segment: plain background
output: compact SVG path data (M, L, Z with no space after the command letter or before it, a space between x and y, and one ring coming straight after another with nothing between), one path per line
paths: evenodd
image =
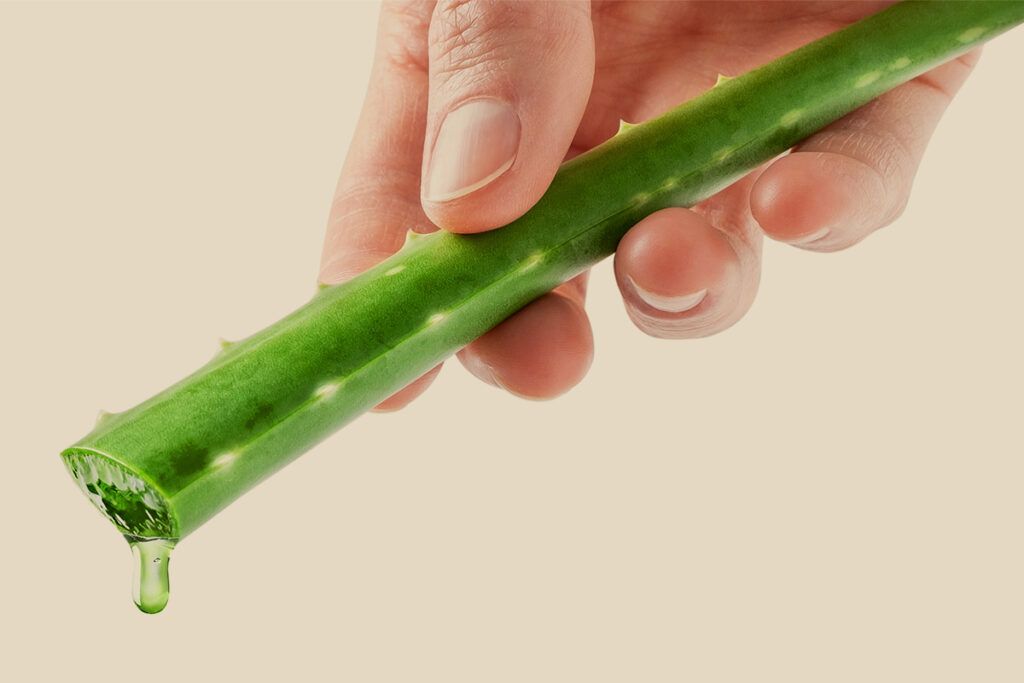
M576 391L552 403L524 403L473 380L451 363L428 395L400 414L364 417L232 506L178 548L172 566L173 599L155 618L138 613L129 598L129 549L73 487L56 454L88 429L97 409L125 409L206 361L222 338L244 337L310 297L328 204L366 84L377 7L347 4L0 5L0 180L3 458L0 676L15 680L671 681L1020 681L1024 676L1024 581L1021 407L1024 361L1021 189L1023 31L996 40L939 128L904 218L847 254L817 255L768 244L762 292L751 315L724 335L689 343L650 340L630 327L604 263L595 273L590 301L598 348L592 373Z

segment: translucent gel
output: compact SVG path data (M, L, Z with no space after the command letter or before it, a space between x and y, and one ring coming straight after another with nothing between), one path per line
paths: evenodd
M132 595L135 603L141 611L151 614L161 612L169 601L169 561L174 542L167 539L128 539L134 561Z

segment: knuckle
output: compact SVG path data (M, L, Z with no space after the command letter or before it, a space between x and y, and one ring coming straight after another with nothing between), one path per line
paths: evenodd
M967 53L920 75L910 82L935 92L947 103L952 101L960 87L973 70L980 57L980 48Z
M758 262L761 242L763 238L762 231L750 208L750 192L757 177L752 174L700 203L692 209L708 221L711 225L725 236L742 261Z
M914 168L914 154L905 137L889 127L869 127L853 129L827 130L819 134L822 150L851 157L868 165L878 172L887 186L896 185L903 178L913 174Z
M429 32L432 3L421 0L388 0L381 6L381 17L379 35L379 48L383 57L387 64L400 70L427 73L429 61L427 37Z
M441 0L435 7L429 30L429 45L431 76L444 79L463 78L473 80L492 75L516 60L534 60L541 56L558 56L576 47L590 29L588 4L576 2L538 2L499 0Z
M356 174L349 174L340 182L332 202L332 216L340 217L361 211L375 211L399 206L405 209L407 204L412 205L412 200L405 198L411 179L418 183L419 176L408 171L404 174L397 169L383 173L370 175Z
M511 4L490 2L486 0L445 0L437 4L430 26L429 46L431 61L432 76L446 78L487 68L502 59L502 44L509 36L509 27L514 24L513 18L516 8Z
M426 232L433 229L423 214L417 197L406 197L408 180L403 180L400 175L382 174L378 176L364 177L349 174L339 184L331 204L327 230L327 242L332 248L343 249L355 248L359 249L370 248L393 252L400 248L405 239L407 231Z
M882 180L883 196L877 198L881 209L872 230L886 226L901 216L907 206L912 182L917 170L917 155L903 135L887 127L869 127L864 129L822 132L823 151L835 152L851 157L874 169ZM845 243L826 240L809 247L816 251L834 251L854 245L860 239L851 239Z

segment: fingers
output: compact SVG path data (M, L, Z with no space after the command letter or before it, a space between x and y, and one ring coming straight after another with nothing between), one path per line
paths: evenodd
M589 98L594 66L594 42L588 2L520 2L513 0L443 0L436 5L430 26L430 89L426 139L423 147L422 202L427 215L439 226L459 232L476 232L504 225L521 215L541 197L565 156Z
M590 324L577 293L572 293L563 287L538 299L459 352L459 358L471 373L486 382L504 389L517 396L534 399L548 399L562 394L577 384L589 369L593 356L593 340Z
M787 156L778 160L762 174L751 195L753 214L766 233L776 239L815 251L833 251L851 246L898 217L908 201L911 186L926 147L944 111L980 57L977 50L941 66L885 94L809 138Z
M728 327L744 314L755 296L759 269L757 242L751 233L758 225L772 237L810 250L829 251L848 247L895 219L906 205L912 182L928 142L945 109L977 60L977 51L942 66L881 97L808 139L758 176L751 176L698 207L696 213L674 208L654 214L635 226L620 243L615 262L616 275L629 315L642 330L654 336L676 338L706 336Z
M419 203L420 167L427 106L427 33L432 4L411 0L387 2L382 6L378 32L377 50L369 90L339 181L329 216L319 276L321 283L334 284L347 280L391 255L400 248L409 229L425 231L432 228ZM440 371L440 365L377 406L376 410L395 410L406 405L425 390Z
M753 302L759 273L758 226L772 237L810 250L829 251L848 247L895 219L906 205L912 182L931 135L951 99L967 77L979 54L975 52L946 64L886 94L806 140L788 156L713 197L692 212L673 208L653 214L634 227L619 244L614 269L629 315L638 327L652 336L678 338L703 336L723 330L741 317Z
M615 274L628 314L637 327L651 336L675 339L701 337L720 332L735 323L749 308L756 294L760 270L760 237L748 209L748 198L753 179L752 175L715 196L692 211L680 208L670 208L652 214L633 227L619 244L614 263Z
M420 165L427 107L427 35L431 6L415 0L404 2L389 2L382 6L378 31L377 50L369 88L355 133L352 139L330 211L321 264L320 281L333 284L346 280L400 249L408 229L428 230L430 225L419 204Z

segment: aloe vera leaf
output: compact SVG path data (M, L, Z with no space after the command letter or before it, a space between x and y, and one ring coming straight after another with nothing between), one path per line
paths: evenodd
M345 424L539 296L612 253L621 237L640 218L663 207L692 205L874 97L1024 21L1024 2L921 2L907 0L737 78L723 79L711 91L648 123L626 126L614 139L564 165L539 203L520 219L499 230L469 237L442 233L413 237L399 253L346 284L323 288L309 303L252 337L224 347L214 361L126 413L102 415L93 431L61 454L76 482L129 540L183 538L246 491Z

